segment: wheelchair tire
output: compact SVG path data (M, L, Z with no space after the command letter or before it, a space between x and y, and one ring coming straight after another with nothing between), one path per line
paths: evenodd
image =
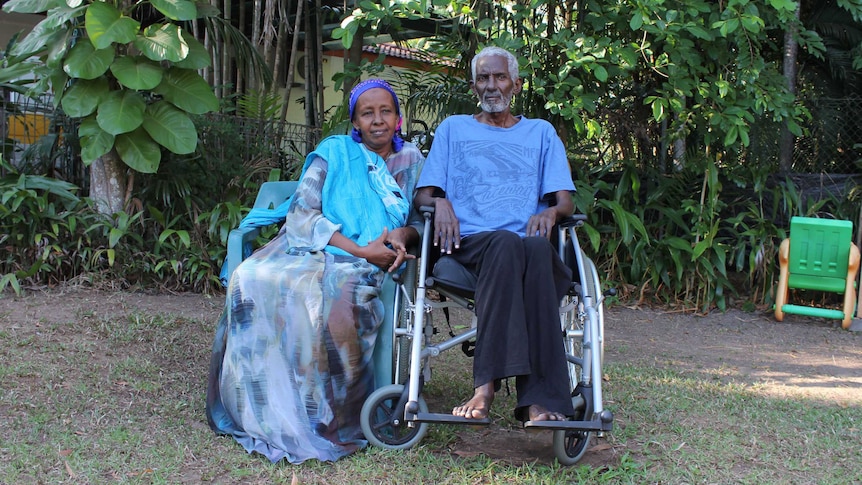
M416 445L428 431L428 423L421 423L415 427L408 427L406 422L396 425L391 422L392 416L404 389L403 385L392 384L379 389L372 393L365 402L362 408L360 416L360 425L366 439L373 445L384 449L403 450L409 449ZM418 403L421 412L428 413L428 408L424 399L420 394Z
M593 432L589 431L567 430L555 430L553 436L553 448L558 462L564 466L570 466L576 464L585 454L592 438ZM575 405L576 413L574 420L582 420L587 416L592 416L592 407L591 398L583 393L580 387L573 392L573 403L581 403Z
M601 297L601 284L599 278L597 269L593 261L589 258L585 256L585 260L588 274L587 291L593 298L593 301L598 301ZM600 362L604 364L604 303L603 301L595 307L598 321L598 338L600 345L598 345Z

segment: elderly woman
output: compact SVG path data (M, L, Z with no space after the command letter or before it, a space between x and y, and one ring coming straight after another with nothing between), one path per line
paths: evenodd
M330 462L365 446L359 421L361 405L373 389L372 353L384 310L378 295L386 271L396 271L407 258L406 247L419 239L417 231L408 225L413 191L424 158L416 146L399 138L401 119L398 98L387 82L372 78L357 85L350 94L349 113L354 128L350 136L329 136L307 157L298 188L289 205L285 223L278 236L237 267L229 282L225 309L218 325L210 368L206 408L209 424L216 433L232 435L249 452L259 452L274 462L285 458L294 464L313 458Z

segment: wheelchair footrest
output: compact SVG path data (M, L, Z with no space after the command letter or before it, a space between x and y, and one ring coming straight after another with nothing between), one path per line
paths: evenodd
M611 431L613 427L612 421L606 421L599 419L588 421L525 421L524 427L530 429L564 430L581 431Z
M451 414L439 413L418 413L413 421L422 422L440 423L451 424L486 425L492 424L490 418L478 419L474 419L456 416Z

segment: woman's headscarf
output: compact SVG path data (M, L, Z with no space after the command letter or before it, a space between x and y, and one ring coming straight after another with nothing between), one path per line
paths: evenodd
M381 88L387 90L392 96L394 101L396 112L399 118L392 141L394 151L399 153L405 141L401 138L400 131L402 125L402 121L398 97L389 83L382 79L377 78L373 78L361 82L354 87L351 91L349 99L349 116L351 121L353 120L355 107L358 98L367 90L375 88ZM353 127L351 134L352 139L358 143L362 142L360 131Z

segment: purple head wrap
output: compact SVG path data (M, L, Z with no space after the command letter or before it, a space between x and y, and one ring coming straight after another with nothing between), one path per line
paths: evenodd
M361 82L354 87L351 91L349 99L349 114L351 122L354 117L354 111L357 101L361 94L370 89L377 88L381 88L387 90L392 96L394 101L396 112L399 118L392 141L394 152L400 151L403 146L404 142L400 135L400 130L402 122L398 97L389 83L382 79L376 78L372 78ZM361 133L354 127L351 132L351 136L354 141L361 143Z

